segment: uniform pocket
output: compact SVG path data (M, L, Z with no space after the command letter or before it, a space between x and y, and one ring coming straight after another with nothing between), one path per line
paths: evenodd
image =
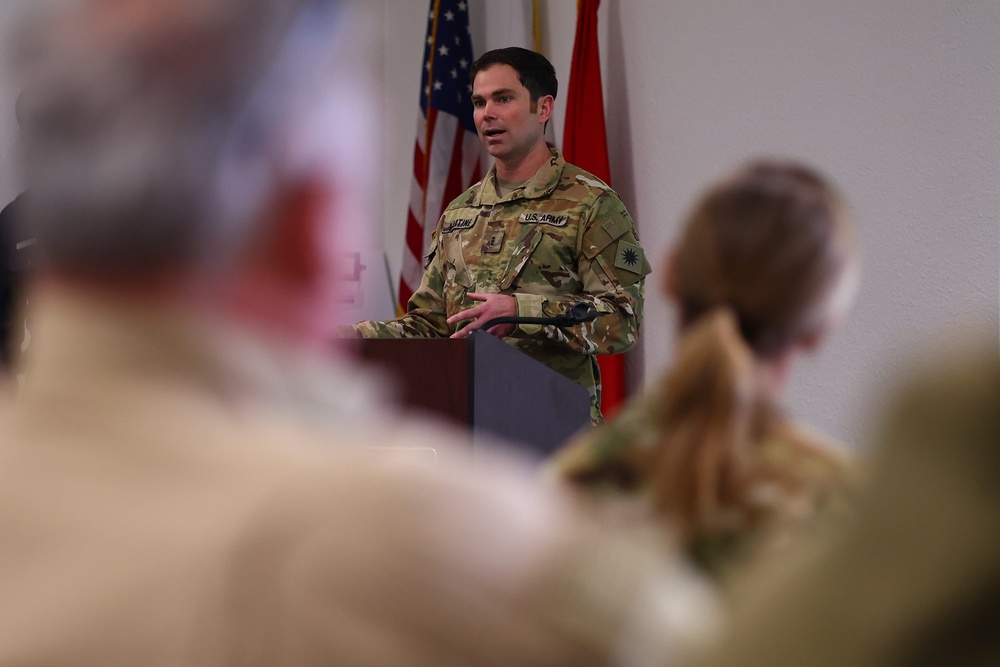
M536 225L524 225L525 229L518 240L502 274L499 287L502 291L510 288L523 270L530 258L536 263L545 262L546 258L533 257L543 236L542 230Z

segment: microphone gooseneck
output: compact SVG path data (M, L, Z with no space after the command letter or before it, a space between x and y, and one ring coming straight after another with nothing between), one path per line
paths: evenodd
M563 328L594 320L598 317L598 312L585 302L578 302L568 311L561 315L553 317L522 317L514 316L494 318L488 321L481 327L482 331L487 331L494 326L502 324L529 324L548 325Z

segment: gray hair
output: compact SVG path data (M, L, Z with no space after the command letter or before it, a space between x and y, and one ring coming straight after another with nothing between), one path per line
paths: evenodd
M300 151L309 142L295 139L294 125L301 119L305 102L331 64L337 0L144 0L129 7L101 8L91 0L79 0L24 24L17 61L25 92L24 163L29 193L26 222L38 238L43 260L53 266L112 273L137 273L180 264L224 263L252 240L275 197L281 179L310 158Z

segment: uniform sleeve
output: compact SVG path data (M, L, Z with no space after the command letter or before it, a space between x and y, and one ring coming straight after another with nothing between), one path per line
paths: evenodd
M546 463L546 472L549 476L566 480L594 491L620 491L639 492L643 473L638 463L641 456L636 453L656 447L663 437L667 426L662 420L666 398L666 376L662 376L657 384L626 404L617 414L613 421L581 432L553 455Z
M618 197L610 192L600 196L581 227L580 252L577 269L584 289L580 294L549 296L539 294L515 293L518 317L552 317L564 314L578 302L588 302L599 314L598 318L590 322L568 328L534 325L519 325L511 336L523 338L545 336L571 350L587 354L614 354L624 352L635 345L642 318L644 278L652 270L637 237L631 217Z
M443 297L444 291L443 269L437 249L437 230L432 237L431 248L427 256L421 283L408 302L406 315L386 321L362 321L353 326L348 334L360 338L437 338L450 336L451 330L446 321L447 313Z

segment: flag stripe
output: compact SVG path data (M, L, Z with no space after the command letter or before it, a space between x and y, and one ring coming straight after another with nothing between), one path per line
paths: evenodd
M481 180L482 176L482 145L477 134L466 132L463 137L462 176L463 181L468 184L472 184Z
M462 158L464 146L462 140L463 128L456 126L454 138L452 142L452 152L447 170L447 176L445 184L443 201L450 202L460 195L466 188L466 184L462 177L463 158Z

